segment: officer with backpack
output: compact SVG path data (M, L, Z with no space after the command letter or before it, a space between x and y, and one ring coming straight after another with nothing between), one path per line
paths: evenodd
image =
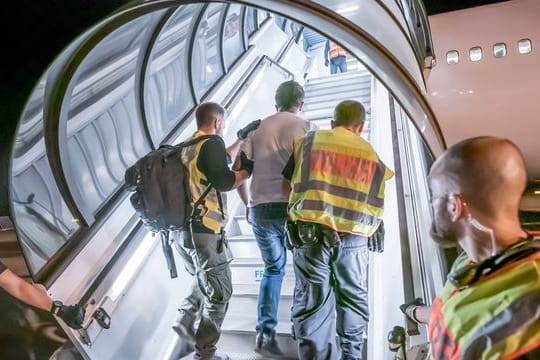
M172 232L177 250L183 259L187 270L194 278L191 290L179 309L180 314L172 328L182 337L195 347L195 359L215 360L228 359L227 355L216 355L216 345L220 336L220 331L232 292L231 272L229 264L232 259L223 230L226 220L226 200L223 192L235 189L251 175L253 164L245 156L241 156L239 170L231 171L228 166L230 158L236 156L242 140L252 130L258 126L258 122L254 122L238 132L239 139L226 149L222 136L225 119L225 110L220 104L207 102L198 106L195 114L198 130L193 134L192 140L204 136L204 139L182 149L182 162L188 169L188 185L192 198L194 215L191 222L189 231L176 231ZM197 329L193 327L200 311L200 322Z

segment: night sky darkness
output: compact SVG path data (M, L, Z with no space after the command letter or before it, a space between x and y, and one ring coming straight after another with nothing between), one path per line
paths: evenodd
M2 35L0 42L0 196L0 215L8 215L7 194L7 170L12 140L16 125L26 101L38 79L57 55L74 39L86 29L128 1L124 0L9 0L2 3L1 17ZM499 0L424 0L429 14L433 14L501 1Z

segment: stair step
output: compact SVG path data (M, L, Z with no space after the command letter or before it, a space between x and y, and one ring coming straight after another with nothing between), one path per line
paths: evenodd
M358 82L354 82L347 84L343 84L338 82L334 83L333 82L328 84L318 84L313 86L306 90L307 97L314 96L318 96L327 94L338 93L342 93L345 98L347 93L355 92L366 87L366 83Z
M306 82L306 86L308 85L338 81L346 80L352 78L371 77L371 74L367 71L349 71L345 73L332 74L315 78L311 78Z
M245 218L245 215L238 215L233 217L237 224L240 230L242 235L253 235L253 232L252 227L247 221Z
M233 284L233 297L239 296L240 297L253 297L258 298L260 289L260 282L249 284ZM294 291L294 282L288 281L283 281L282 285L281 294L281 298L292 298Z
M247 263L242 261L245 259L236 259L231 262L231 269L233 285L242 284L256 286L258 286L263 277L264 271L264 266L263 261ZM295 281L294 269L292 263L288 263L285 269L285 273L283 281L283 287L292 286L293 288Z
M217 345L218 351L227 354L231 360L268 360L269 356L264 356L258 353L254 350L255 340L255 331L245 332L223 331L218 344ZM298 359L297 352L297 346L290 333L285 334L277 334L276 339L284 355L283 357L279 357L279 359Z
M325 82L309 83L305 85L305 90L307 94L312 93L319 90L324 89L335 88L333 89L346 88L352 89L357 88L367 88L371 86L371 77L354 77L341 80L337 80Z
M333 112L334 109L337 104L346 98L346 99L358 101L364 105L364 107L368 107L371 100L369 93L365 93L360 92L355 92L354 96L349 96L345 97L339 96L328 97L326 101L311 101L311 99L307 99L306 105L304 109L304 113L318 110L327 109Z
M338 98L339 97L343 99L348 99L346 98L361 96L362 92L363 92L362 87L358 87L355 83L354 85L344 86L340 85L335 87L328 88L324 88L308 91L306 93L307 95L305 99L305 103L307 104L316 102L316 100L311 100L311 97L316 97L334 95Z
M317 95L313 95L307 91L305 98L306 106L321 102L326 102L333 99L340 98L346 98L350 96L351 92L349 91L340 91L340 88L336 88L335 91L325 93ZM371 98L370 93L369 83L368 86L361 86L363 87L358 86L353 92L363 94Z
M254 239L243 241L232 241L228 239L229 243L228 244L229 248L230 248L234 258L236 260L243 258L252 258L257 255L260 255L260 251L258 245Z
M250 297L234 296L230 299L227 314L222 326L223 330L242 332L250 332L255 330L257 323L257 313L258 297L254 296ZM290 333L291 318L292 296L285 296L280 299L277 315L278 326L275 330L279 333Z
M253 235L247 234L240 234L242 235L227 236L227 240L230 242L244 242L255 241L255 237Z

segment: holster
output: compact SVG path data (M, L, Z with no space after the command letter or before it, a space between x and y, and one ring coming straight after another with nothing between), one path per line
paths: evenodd
M297 222L293 222L289 220L287 223L287 231L289 240L292 244L292 248L297 248L303 245L322 243L328 247L331 248L341 245L341 238L336 231L328 227L315 223L305 222L301 221ZM297 234L293 237L294 243L291 239L290 233Z
M318 225L319 228L322 234L321 235L323 243L328 247L331 248L339 246L341 243L341 237L338 232L328 227L320 225Z
M302 246L302 242L300 239L298 230L297 223L289 219L286 222L286 245L287 249L291 250Z

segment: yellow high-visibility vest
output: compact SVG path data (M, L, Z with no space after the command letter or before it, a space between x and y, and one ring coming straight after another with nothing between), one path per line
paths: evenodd
M204 174L197 168L197 163L201 147L209 139L207 139L187 147L182 150L182 162L187 166L189 174L189 185L192 196L192 205L198 200L210 184L210 182ZM201 214L202 218L202 225L218 234L225 225L226 220L225 205L223 203L224 208L220 210L217 190L212 188L206 197L202 205L203 211ZM192 137L195 138L206 134L201 131L196 131ZM222 194L220 196L224 197Z
M345 51L342 47L331 41L329 43L329 58L332 59L333 59L339 56L346 56L346 52Z
M365 236L372 236L382 221L384 201L385 182L393 176L393 172L384 165L368 142L343 127L337 127L332 130L321 130L308 133L305 137L296 141L294 150L295 168L291 182L292 189L289 201L289 215L292 220L318 223L329 227L339 232L345 232Z

